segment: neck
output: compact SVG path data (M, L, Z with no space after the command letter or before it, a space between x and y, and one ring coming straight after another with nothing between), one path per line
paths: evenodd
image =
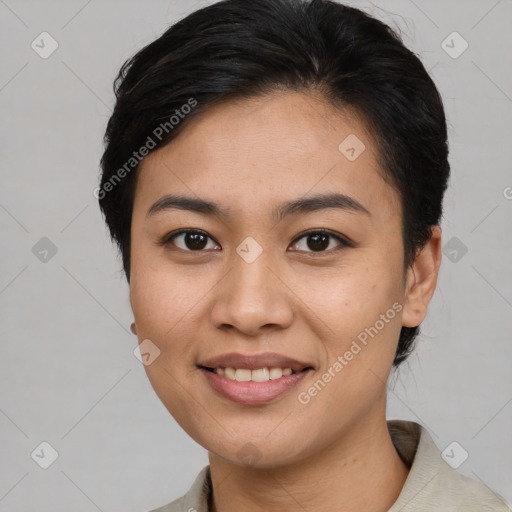
M211 453L209 455L213 494L211 512L233 512L243 510L249 512L272 510L279 512L300 510L347 511L386 512L399 496L410 469L403 462L395 449L388 431L384 412L377 420L371 421L367 419L358 423L337 442L311 457L288 466L268 469L239 467Z

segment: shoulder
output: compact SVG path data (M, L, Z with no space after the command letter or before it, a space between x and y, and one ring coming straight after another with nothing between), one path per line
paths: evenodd
M459 473L449 466L446 470L441 470L436 474L425 488L423 493L419 494L416 504L411 510L421 511L432 510L460 512L512 512L512 510L501 496L497 494L481 482Z
M387 423L395 447L404 461L410 466L410 471L403 488L397 500L388 512L425 512L434 510L439 511L462 512L512 512L512 509L501 496L494 492L481 482L468 477L450 466L443 456L426 429L417 423L398 420L392 420Z
M180 512L185 509L184 508L184 497L182 497L168 504L163 506L156 509L151 510L150 512Z
M157 509L152 510L149 512L208 512L208 501L211 485L210 474L210 470L209 466L205 466L199 473L188 492L183 496Z
M453 487L450 493L458 507L457 510L470 512L475 511L511 512L512 510L501 496L497 494L485 485L479 481L458 473L454 470L450 468L452 472L454 472L456 476L452 478ZM442 485L441 480L438 485ZM446 489L446 485L442 486Z

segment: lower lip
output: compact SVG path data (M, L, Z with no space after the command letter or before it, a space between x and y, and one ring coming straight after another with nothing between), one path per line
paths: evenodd
M201 368L203 374L213 389L224 397L234 402L243 404L254 405L267 403L274 400L297 385L310 372L308 370L282 377L278 379L261 382L248 381L246 382L240 382L236 380L232 380L205 369Z

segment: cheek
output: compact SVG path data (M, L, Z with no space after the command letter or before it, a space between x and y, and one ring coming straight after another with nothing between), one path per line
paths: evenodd
M132 277L130 285L130 298L136 324L139 341L149 339L156 344L161 353L152 365L145 367L152 384L158 386L160 379L170 380L164 369L172 369L173 375L183 380L188 372L195 368L194 363L201 340L198 333L205 332L213 290L220 277L207 265L200 269L195 266L179 266L161 259L157 261L154 257L139 250L132 261ZM167 383L173 388L179 385L171 380Z
M301 404L308 402L309 412L321 415L327 408L334 417L347 418L347 410L355 418L367 412L382 398L395 354L401 326L401 317L400 274L396 275L390 272L380 272L373 274L365 266L360 273L352 272L350 276L339 281L331 280L327 294L321 282L307 288L308 297L313 301L308 304L328 329L323 329L324 335L319 337L325 347L326 355L325 363L315 382L309 387L302 389Z
M308 300L308 305L328 328L324 329L323 341L327 355L327 366L337 377L332 388L333 394L345 396L339 402L347 406L352 397L359 400L364 389L368 390L368 396L380 392L382 381L386 380L392 365L396 350L401 327L401 317L403 293L402 282L401 259L397 256L396 260L374 253L365 260L361 259L329 279L313 281L301 291Z
M198 306L202 295L201 290L192 285L193 281L172 273L146 271L135 275L131 282L130 291L131 301L139 336L154 337L156 341L170 340L181 336L178 334L194 315L194 308Z
M198 322L201 291L191 285L191 279L170 269L165 272L160 268L154 268L149 264L144 266L141 258L135 258L130 286L130 298L137 328L139 343L148 338L158 347L159 353L152 363L144 366L148 378L157 396L180 425L189 433L194 432L195 422L191 416L190 393L183 393L183 385L190 377L193 344L189 342L194 338L194 322Z
M131 268L130 296L132 308L139 328L150 327L153 333L160 336L171 328L193 301L195 296L199 291L190 284L195 281L188 276L186 271L182 270L165 259L160 250L152 247L139 236L142 242L132 245Z
M346 341L348 337L354 337L366 328L372 326L384 314L391 309L385 320L391 320L385 324L397 324L396 308L392 308L393 304L402 300L401 280L402 276L397 265L394 269L387 263L383 261L371 261L345 266L322 276L317 275L313 278L296 280L294 284L294 291L308 309L315 312L325 325L327 337L333 337L339 334L339 339Z

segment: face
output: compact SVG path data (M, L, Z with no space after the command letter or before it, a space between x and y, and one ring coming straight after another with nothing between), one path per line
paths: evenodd
M317 97L303 93L280 93L218 105L195 117L178 137L143 160L135 194L132 224L130 295L139 341L149 339L156 358L144 368L158 397L188 434L209 451L237 465L249 460L262 468L292 463L321 451L361 426L382 417L385 404L385 385L396 350L406 298L404 282L401 208L397 193L381 178L373 140L356 114L337 110ZM178 195L191 201L177 201Z

